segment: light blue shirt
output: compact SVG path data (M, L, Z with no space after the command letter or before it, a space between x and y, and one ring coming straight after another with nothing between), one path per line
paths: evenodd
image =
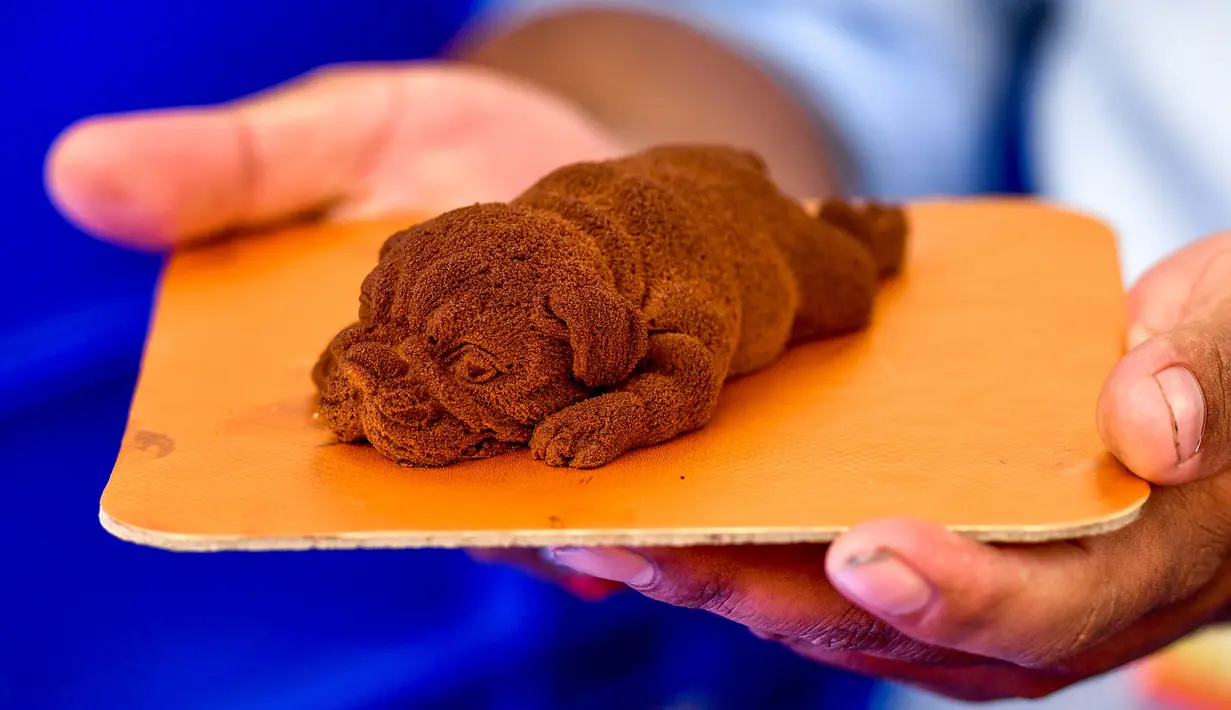
M1014 107L1024 119L1020 143L1036 195L1100 218L1118 231L1124 275L1130 281L1155 261L1196 238L1231 225L1231 92L1223 75L1231 66L1231 3L1220 0L1071 0L1052 3L1045 29L1033 39L1026 60L1019 53L1019 31L1029 12L1041 8L1035 0L517 0L491 3L522 14L563 7L631 7L672 17L720 39L781 77L797 95L826 116L854 162L855 189L865 194L893 199L1000 191L996 166L1001 163L1009 77L1024 70L1028 80Z

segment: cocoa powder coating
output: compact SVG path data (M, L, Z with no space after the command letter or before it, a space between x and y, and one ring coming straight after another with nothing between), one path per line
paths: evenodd
M454 210L391 236L382 246L378 264L362 283L358 321L336 335L314 368L321 418L344 442L367 440L384 456L403 465L432 466L495 455L528 443L534 455L552 465L586 468L604 465L630 449L656 444L706 424L726 379L771 365L791 342L841 334L862 328L869 320L879 277L899 271L908 226L901 208L829 200L815 219L777 189L757 155L722 146L661 146L615 160L568 165L552 172L508 204L481 204Z

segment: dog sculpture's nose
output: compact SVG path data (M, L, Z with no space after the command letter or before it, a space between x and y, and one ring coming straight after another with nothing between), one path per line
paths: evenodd
M382 407L384 414L392 420L400 424L416 428L425 428L441 418L443 411L433 403L425 401L407 405Z
M341 366L342 371L349 383L356 389L365 394L369 393L375 389L375 379L369 371L362 367L350 361L344 361Z
M402 380L373 400L382 413L391 421L416 429L425 429L439 422L446 414L446 410L432 398L427 389L421 384Z
M407 363L399 357L393 349L381 343L373 342L362 342L348 348L341 358L340 365L342 371L351 385L364 394L371 394L380 383L395 380L404 376L407 370Z

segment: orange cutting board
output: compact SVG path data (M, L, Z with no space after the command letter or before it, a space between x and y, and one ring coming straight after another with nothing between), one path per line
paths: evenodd
M904 274L884 286L871 327L855 335L795 348L767 371L728 383L713 421L702 430L587 471L548 467L522 452L436 469L401 468L363 444L340 444L314 420L310 369L332 334L355 318L360 282L375 263L382 239L413 220L291 228L177 254L163 276L126 435L100 506L105 529L129 541L179 550L581 545L602 544L667 545L828 541L852 524L882 516L911 516L939 523L984 540L1026 542L1089 535L1117 528L1133 520L1150 490L1106 453L1094 429L1095 402L1102 380L1123 351L1123 295L1113 234L1094 219L1027 201L979 200L912 204L912 231Z

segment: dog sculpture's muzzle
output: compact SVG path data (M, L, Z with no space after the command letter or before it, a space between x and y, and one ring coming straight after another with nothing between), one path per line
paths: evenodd
M466 459L483 458L505 452L530 439L530 429L478 403L414 342L412 337L396 348L369 341L356 343L333 357L336 361L318 366L329 371L322 375L327 381L322 395L323 410L334 430L348 432L354 440L365 439L386 456L404 464L420 466L440 466Z

